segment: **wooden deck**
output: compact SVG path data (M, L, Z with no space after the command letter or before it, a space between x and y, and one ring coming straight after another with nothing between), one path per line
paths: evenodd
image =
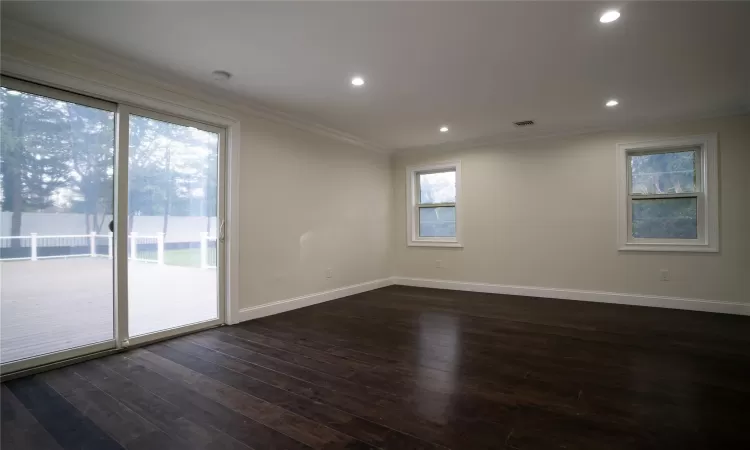
M113 262L105 258L74 258L49 260L0 262L0 359L3 363L113 339ZM129 264L130 336L136 336L151 332L206 320L216 317L216 271L193 268L135 262Z

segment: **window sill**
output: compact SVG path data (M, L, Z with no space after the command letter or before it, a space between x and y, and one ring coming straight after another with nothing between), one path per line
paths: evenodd
M432 247L455 248L463 248L463 245L461 243L454 241L410 241L407 246L414 247Z
M704 244L666 244L644 243L628 243L619 247L618 251L626 251L661 252L683 252L714 253L719 251L717 247Z

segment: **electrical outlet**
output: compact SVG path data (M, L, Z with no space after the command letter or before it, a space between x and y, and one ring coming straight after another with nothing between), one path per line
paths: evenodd
M436 260L436 268L442 268L442 260Z
M661 281L669 281L669 271L666 269L661 269L660 273L661 277Z
M332 270L331 268L327 268L325 271L326 278L332 278Z

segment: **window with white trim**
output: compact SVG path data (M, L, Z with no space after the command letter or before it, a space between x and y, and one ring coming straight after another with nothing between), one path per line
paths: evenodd
M407 218L408 244L416 246L431 246L460 247L459 231L460 173L460 161L407 168Z
M618 241L620 250L673 251L718 251L718 187L716 159L717 135L703 135L687 137L618 145L618 190L619 194L618 217Z

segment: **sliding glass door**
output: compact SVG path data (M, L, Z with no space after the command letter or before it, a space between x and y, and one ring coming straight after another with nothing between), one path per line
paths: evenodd
M90 352L115 347L113 323L113 239L108 227L113 215L113 184L116 105L3 77L0 92L0 144L3 150L0 165L2 210L0 224L0 358L4 372Z
M128 332L131 342L152 335L164 335L184 327L220 322L219 294L217 245L222 237L222 223L218 220L220 192L219 173L221 130L207 125L150 112L130 109L129 116L128 212L127 217L129 263L128 268Z
M2 208L0 223L0 355L2 374L91 353L140 343L223 323L223 186L224 130L207 124L118 104L3 77L0 93L2 158L0 162L0 197Z

